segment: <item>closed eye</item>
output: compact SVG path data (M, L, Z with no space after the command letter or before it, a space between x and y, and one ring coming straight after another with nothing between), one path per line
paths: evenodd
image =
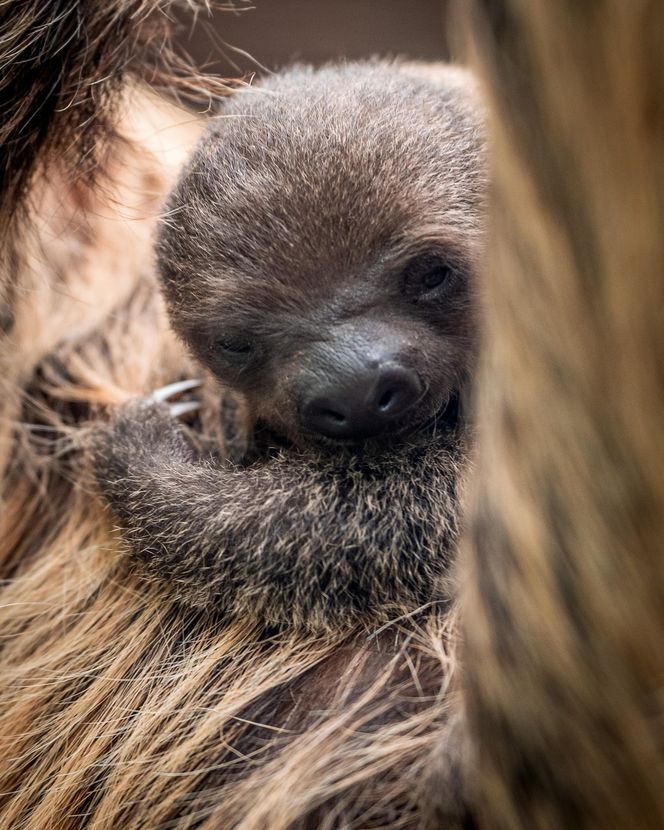
M214 343L214 350L220 356L237 362L246 360L252 355L254 348L253 344L250 340L229 338L221 338Z

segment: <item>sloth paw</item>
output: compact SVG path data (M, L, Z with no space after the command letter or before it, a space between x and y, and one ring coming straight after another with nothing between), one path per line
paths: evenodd
M201 405L196 401L172 400L198 387L201 381L187 380L163 387L146 397L129 400L118 408L107 423L97 425L91 432L91 456L94 475L101 492L112 507L118 508L127 497L128 487L147 482L173 462L195 463L200 456L179 421L195 413Z

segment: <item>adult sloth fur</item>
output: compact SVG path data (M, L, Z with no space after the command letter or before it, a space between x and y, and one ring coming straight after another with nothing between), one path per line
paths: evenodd
M35 65L22 60L10 65L14 80L27 93L15 103L32 109L34 117L15 120L22 130L3 133L28 189L3 184L2 229L9 232L2 268L4 326L0 343L2 508L0 512L0 824L29 830L170 827L316 828L387 826L412 829L421 826L432 794L424 782L454 667L450 614L439 607L371 634L357 629L323 636L270 635L248 619L225 624L177 605L170 593L147 585L134 573L89 484L85 466L86 427L101 406L108 407L194 372L193 364L171 333L152 271L152 233L165 195L202 125L140 88L119 83L129 52L139 68L155 20L167 23L163 3L39 3L3 8L2 33L21 31L1 63L5 73L17 43L44 42L41 59L57 64L69 89L76 89L99 54L123 58L103 65L95 85L80 87L99 104L90 117L108 140L97 185L89 188L87 146L76 143L80 109L59 98L59 84L48 85L58 103L35 102L28 94ZM203 389L202 431L226 454L217 423L218 395ZM64 11L87 23L59 42L44 35L55 32ZM24 213L10 225L22 189ZM148 30L137 29L144 13L153 12ZM194 75L181 78L187 89L201 85Z

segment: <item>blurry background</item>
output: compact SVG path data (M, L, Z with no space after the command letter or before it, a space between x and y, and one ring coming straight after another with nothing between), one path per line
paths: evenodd
M318 63L341 57L354 58L397 55L426 60L439 60L449 56L445 38L445 3L440 0L255 0L251 2L235 0L224 4L227 10L215 12L211 19L200 16L195 25L182 32L179 45L195 57L198 64L225 76L232 76L260 69L256 61L269 69L276 69L295 60Z

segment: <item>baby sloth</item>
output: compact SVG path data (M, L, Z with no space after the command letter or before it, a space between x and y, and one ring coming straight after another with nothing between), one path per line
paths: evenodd
M395 64L377 63L291 69L233 96L209 128L171 196L157 245L159 271L172 325L199 361L245 401L265 450L239 466L197 454L164 403L130 402L98 436L95 450L96 480L144 573L169 583L181 599L231 617L252 617L267 625L315 629L381 622L444 597L443 584L457 538L459 490L468 449L459 407L473 370L477 340L473 274L483 240L484 164L478 110L470 79L461 69L442 69L435 81Z

